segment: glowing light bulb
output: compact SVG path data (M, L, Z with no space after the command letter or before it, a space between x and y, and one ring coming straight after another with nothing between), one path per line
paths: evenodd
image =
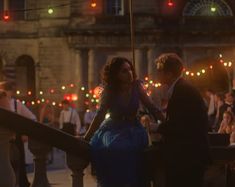
M93 0L90 5L91 5L92 8L95 8L97 5L97 3Z
M169 7L173 7L174 5L173 1L172 0L168 0L167 6L168 4Z
M216 12L216 10L217 10L215 6L212 6L211 8L211 12Z
M3 17L4 21L8 21L10 19L10 15L8 10L5 10L3 13Z
M54 13L54 12L53 8L48 8L48 14L50 14L50 15Z

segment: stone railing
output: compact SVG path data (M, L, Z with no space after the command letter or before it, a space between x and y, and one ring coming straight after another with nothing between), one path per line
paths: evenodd
M90 158L90 148L88 143L82 140L80 140L70 135L63 132L50 127L31 120L21 116L13 112L10 112L1 108L0 109L0 117L1 121L0 126L8 129L15 132L29 136L29 150L33 153L34 157L34 177L32 187L50 187L49 182L47 176L47 171L46 166L48 153L51 151L52 147L56 147L66 152L67 154L67 163L68 167L72 170L72 187L83 187L83 171L87 166L89 162ZM1 153L0 158L5 159L0 161L0 163L9 163L9 157L3 156L6 153ZM6 138L6 141L2 141L8 146L9 142ZM8 164L5 166L9 168ZM0 137L1 138L5 137Z
M50 185L47 176L47 168L46 170L48 153L51 151L52 147L38 142L31 139L29 141L29 149L32 153L34 156L34 178L31 187L50 187ZM89 161L80 158L71 154L67 154L66 160L69 168L72 172L72 187L83 187L83 180L84 172L83 174L84 169L88 166Z
M63 150L67 153L67 166L71 169L72 173L72 187L84 187L83 178L84 174L84 170L88 165L90 158L90 148L88 143L83 141L57 130L33 121L13 113L0 108L0 117L1 121L0 126L4 127L16 132L28 135L30 137L29 142L29 150L33 153L34 157L34 163L35 167L34 176L33 182L31 187L50 187L50 185L47 177L47 173L46 166L47 156L53 146ZM234 186L232 178L232 171L233 165L231 164L235 159L235 148L232 146L222 146L218 147L210 147L212 158L214 164L211 166L219 165L223 166L225 179L223 182L223 186L231 187ZM145 162L146 170L146 177L150 180L157 181L154 185L154 187L164 187L164 178L163 174L164 168L161 161L162 156L158 146L152 146L145 151L145 155L146 163ZM150 187L150 182L149 184L145 187ZM0 160L0 163L6 161Z

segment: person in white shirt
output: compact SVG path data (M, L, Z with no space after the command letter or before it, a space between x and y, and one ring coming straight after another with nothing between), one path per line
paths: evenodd
M80 118L76 110L71 107L70 106L70 102L67 100L63 100L62 103L63 110L61 111L60 116L59 123L60 121L60 128L61 130L74 136L76 136L80 134L81 124Z
M28 181L26 173L25 162L25 155L24 144L27 140L27 136L24 136L20 134L16 133L15 137L16 138L11 141L13 146L17 148L19 152L19 157L17 160L13 159L12 162L13 167L15 171L16 177L16 182L19 186L20 187L27 187L31 185ZM14 98L15 94L16 88L15 82L11 81L4 81L0 83L0 89L4 90L10 103L10 107L11 111L15 112L18 114L33 120L36 120L36 116L24 105L19 101ZM16 153L12 152L14 158L14 154Z
M14 132L12 132L6 129L1 127L0 130L0 165L1 163L0 172L0 186L3 187L15 187L16 181L16 180L13 168L10 161L9 148L10 150L10 138L11 140L14 135ZM6 93L2 90L0 90L0 108L2 108L6 110L10 110L10 106L9 101L6 96Z

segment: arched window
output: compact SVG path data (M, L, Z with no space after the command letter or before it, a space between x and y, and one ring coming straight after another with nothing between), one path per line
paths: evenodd
M124 0L106 0L106 6L107 14L112 15L124 15Z
M23 56L18 57L15 63L16 79L16 81L17 89L21 91L22 95L22 97L26 97L27 96L27 92L30 91L32 92L32 95L30 96L34 97L35 95L36 88L35 87L35 70L34 61L31 56L25 55L21 55Z
M223 0L190 0L186 5L184 8L183 12L183 16L233 16L233 13L231 9L227 3Z

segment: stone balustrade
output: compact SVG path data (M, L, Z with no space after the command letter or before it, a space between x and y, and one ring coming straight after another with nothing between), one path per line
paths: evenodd
M47 177L47 165L48 155L49 153L52 149L52 147L41 143L37 141L30 139L29 142L29 149L32 153L34 156L34 178L31 187L51 187L50 183ZM71 175L72 179L72 187L83 187L84 185L83 179L84 173L84 169L88 166L89 162L71 154L67 154L66 159L67 164L70 169L71 169L72 173Z

